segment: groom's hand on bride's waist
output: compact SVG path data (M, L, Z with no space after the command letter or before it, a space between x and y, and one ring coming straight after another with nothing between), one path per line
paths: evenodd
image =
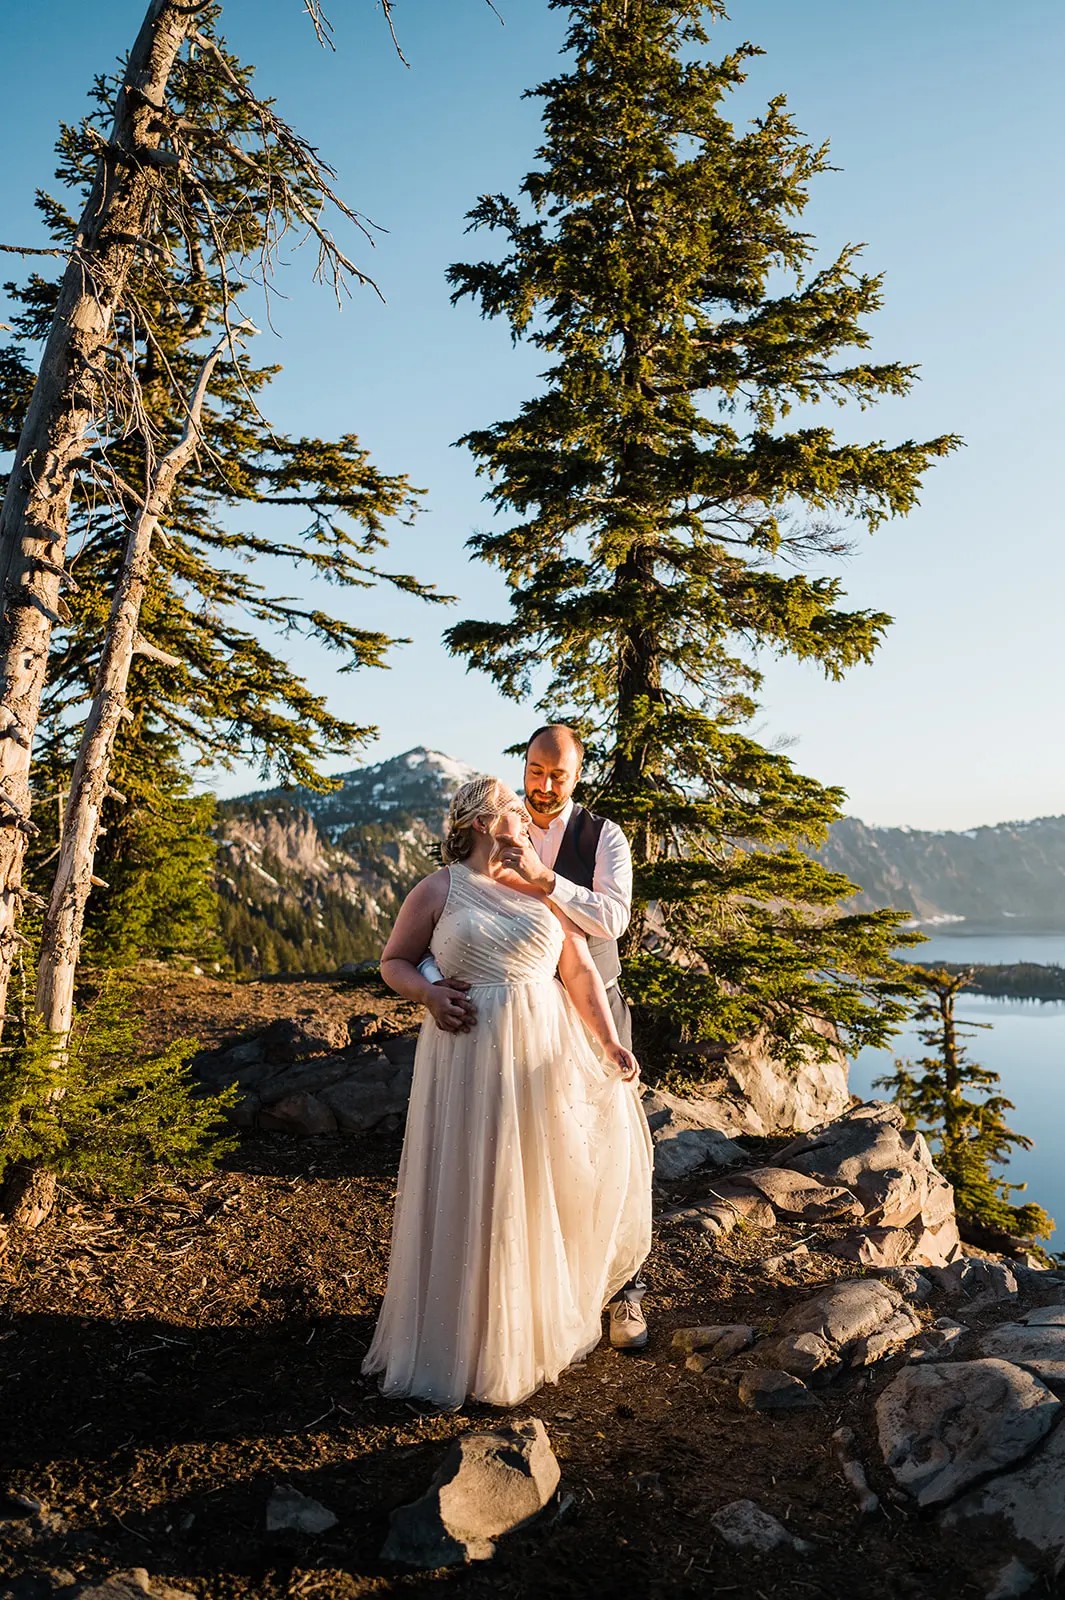
M427 1008L436 1024L443 1032L467 1032L474 1026L476 1021L476 1009L466 995L470 985L464 981L442 978L431 985L431 991L425 1002Z

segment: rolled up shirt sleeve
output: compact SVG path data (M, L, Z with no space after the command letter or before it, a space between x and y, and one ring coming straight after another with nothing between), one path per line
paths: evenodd
M434 984L442 980L443 975L434 958L431 954L427 954L418 964L418 970L429 982Z
M620 827L608 820L604 824L598 843L592 889L587 889L555 873L555 888L549 898L582 931L592 936L619 939L627 929L631 913L633 871L629 844Z

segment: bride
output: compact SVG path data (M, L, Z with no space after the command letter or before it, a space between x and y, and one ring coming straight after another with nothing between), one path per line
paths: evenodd
M589 956L585 937L535 889L499 865L500 850L524 839L529 818L513 792L491 777L464 784L452 800L443 852L445 867L415 885L400 911L380 962L383 980L404 998L426 1003L433 987L416 967L429 947L445 976L468 981L478 1020L472 1032L445 1032L427 1016L420 1033L398 1185L387 1290L363 1372L380 1372L383 1394L419 1396L453 1408L468 1398L513 1406L598 1344L603 1306L638 1271L650 1247L651 1140L637 1094L638 1062L619 1042L602 982Z

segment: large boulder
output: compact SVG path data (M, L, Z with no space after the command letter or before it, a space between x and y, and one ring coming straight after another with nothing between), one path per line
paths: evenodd
M908 1259L918 1265L944 1265L960 1256L961 1244L955 1216L952 1186L935 1170L927 1144L920 1133L907 1128L902 1110L894 1104L874 1101L865 1103L816 1132L791 1142L777 1157L778 1163L814 1178L823 1184L840 1186L852 1192L861 1203L867 1222L886 1230L907 1230L914 1243ZM877 1252L884 1260L868 1260L869 1265L897 1265L903 1253L895 1240L888 1246L886 1234Z
M829 1024L812 1024L826 1039L824 1056L811 1046L803 1051L797 1063L785 1064L774 1053L765 1035L758 1033L728 1047L703 1048L697 1070L708 1086L707 1098L702 1103L713 1120L705 1123L732 1137L746 1135L758 1137L808 1130L844 1113L850 1101L847 1077L848 1060Z
M1061 1407L1047 1387L1017 1366L1001 1360L987 1359L946 1364L914 1364L901 1371L885 1388L876 1402L876 1419L882 1455L895 1480L923 1506L945 1503L980 1479L1022 1459L1053 1426Z
M1024 1463L966 1494L944 1514L943 1522L947 1528L995 1535L1000 1542L1004 1534L1015 1553L1011 1565L1018 1565L1018 1555L1028 1571L1042 1572L1047 1578L1065 1573L1065 1427L1058 1426L1038 1451Z
M381 1558L426 1570L492 1557L496 1539L530 1521L545 1507L557 1488L561 1473L542 1422L536 1418L488 1431L466 1433L453 1442L424 1496L394 1511Z
M1060 1317L1065 1307L1044 1308L1019 1322L1001 1324L983 1336L980 1343L981 1354L1006 1360L1026 1369L1061 1397L1065 1397L1065 1322L1050 1319L1055 1313Z
M656 1177L667 1181L682 1178L704 1166L718 1167L727 1166L745 1157L743 1149L725 1136L718 1127L719 1110L714 1100L700 1099L690 1100L662 1091L654 1091L644 1097L643 1105L654 1144L654 1168Z

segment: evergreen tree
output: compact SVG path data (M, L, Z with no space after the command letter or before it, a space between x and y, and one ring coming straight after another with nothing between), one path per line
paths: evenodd
M844 793L811 780L745 730L755 712L764 653L812 660L832 679L871 657L890 618L878 611L846 609L839 579L824 572L846 547L837 524L848 518L872 529L914 507L923 472L958 441L845 443L828 427L788 421L793 409L827 402L864 407L910 389L913 367L867 360L867 317L881 305L882 280L862 270L855 246L820 265L801 221L812 179L829 167L827 149L804 140L779 96L745 132L727 121L727 95L744 80L749 44L714 63L703 59L704 17L724 12L693 0L550 0L569 13L569 70L532 91L543 103L544 139L519 201L483 196L469 221L504 236L503 259L451 267L455 301L468 296L548 357L543 387L514 417L466 436L497 513L513 520L470 540L476 554L505 573L512 607L507 621L459 623L447 642L517 699L535 691L544 714L577 723L593 745L590 792L598 808L625 825L634 846L637 898L626 977L638 1003L689 1038L730 1039L765 1026L783 1051L828 1047L818 1019L833 1023L852 1047L884 1039L904 1015L909 978L889 951L906 941L899 912L841 916L837 906L853 887L804 853L839 815Z
M924 997L916 1011L921 1041L933 1052L914 1063L896 1061L892 1073L877 1080L877 1086L890 1090L911 1123L932 1139L936 1150L936 1165L954 1186L956 1209L960 1220L1029 1240L1050 1237L1056 1224L1040 1206L1030 1203L1019 1207L1012 1204L1009 1195L1025 1190L1026 1184L1011 1184L991 1171L1008 1163L1012 1149L1030 1149L1033 1141L1009 1128L1004 1117L1014 1104L997 1091L1000 1075L969 1060L962 1037L992 1024L958 1022L955 1013L956 997L971 982L972 970L957 972L933 968L918 969Z

